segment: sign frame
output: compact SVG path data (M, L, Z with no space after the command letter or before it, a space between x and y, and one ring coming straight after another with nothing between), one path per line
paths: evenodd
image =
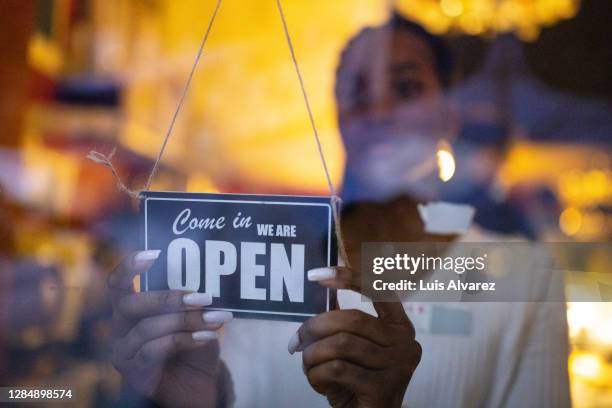
M321 267L338 265L338 257L334 227L333 213L329 197L319 196L271 195L249 194L203 193L194 193L167 191L147 191L142 193L142 197L140 201L141 241L145 250L159 248L149 248L149 202L157 201L211 203L227 203L251 206L308 206L327 207L327 232L326 236L327 244L326 265L320 265ZM296 321L300 322L319 313L306 313L260 310L240 309L216 306L213 298L213 305L205 308L209 310L228 311L234 313L235 317L273 320ZM337 305L337 290L322 287L326 292L325 310L318 311L321 313L336 309ZM140 291L149 291L149 271L141 275L140 286ZM201 270L205 269L203 264ZM205 272L201 271L203 277Z

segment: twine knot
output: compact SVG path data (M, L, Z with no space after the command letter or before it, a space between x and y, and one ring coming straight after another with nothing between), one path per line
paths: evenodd
M117 187L122 191L134 198L140 198L140 193L130 189L124 184L119 175L111 160L116 153L116 147L107 155L103 154L94 150L90 151L86 158L96 163L104 165L110 169L117 183Z

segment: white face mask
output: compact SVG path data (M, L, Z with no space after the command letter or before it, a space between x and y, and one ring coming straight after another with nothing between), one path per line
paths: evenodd
M436 198L438 188L441 183L437 177L437 163L436 150L441 139L451 139L456 127L455 118L450 105L440 98L431 96L373 112L369 112L346 119L342 124L342 131L347 143L347 174L353 184L351 193L355 198L380 200L399 195L409 195L416 200L430 200Z
M399 195L406 194L416 199L425 200L435 199L439 181L437 177L436 152L437 145L434 140L415 135L403 135L403 137L391 138L386 141L371 145L367 152L364 152L360 165L352 172L358 179L358 184L362 190L359 195L376 199L384 199Z

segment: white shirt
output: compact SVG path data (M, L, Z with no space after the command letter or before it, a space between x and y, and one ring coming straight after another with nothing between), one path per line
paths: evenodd
M414 374L404 397L404 407L566 407L570 405L567 366L568 343L565 302L484 303L440 303L404 302L404 306L417 331L417 339L423 348L422 359ZM299 323L238 319L225 326L221 342L221 356L231 372L236 398L235 407L272 407L311 408L328 406L327 401L310 387L302 370L301 353L288 354L287 342L299 327ZM561 298L564 288L560 277L547 271L534 272L531 284L541 286L545 293ZM338 294L341 309L356 308L375 315L371 302L362 302L360 294L340 290ZM460 239L465 242L481 242L502 241L501 237L486 234L473 228Z

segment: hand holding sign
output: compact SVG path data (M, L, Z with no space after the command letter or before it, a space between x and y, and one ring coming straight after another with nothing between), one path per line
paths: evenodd
M149 270L159 255L159 251L142 251L128 258L109 276L108 283L111 293L113 308L113 330L115 339L112 361L129 386L142 396L164 406L214 406L218 400L219 380L227 376L227 370L219 358L219 348L216 331L232 317L231 313L216 311L203 312L203 308L212 303L210 295L174 290L134 293L132 282L134 277Z
M400 407L406 389L421 356L421 347L415 339L414 327L408 318L401 303L398 298L397 302L373 302L378 318L357 310L334 310L308 319L289 342L289 352L302 351L303 367L309 382L316 391L326 396L332 407ZM352 269L343 267L313 269L308 272L309 281L317 281L327 288L342 289L349 289L360 292L361 286L359 277Z

